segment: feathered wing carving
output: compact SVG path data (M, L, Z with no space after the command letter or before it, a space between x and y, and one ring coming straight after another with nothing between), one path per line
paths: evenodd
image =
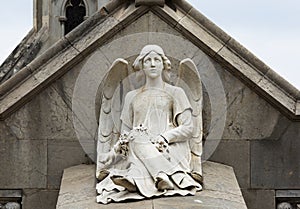
M192 140L191 138L189 142L192 154L191 161L192 176L198 181L202 182L202 168L201 164L202 146L203 129L202 120L202 102L203 98L201 78L196 66L192 60L188 58L181 61L179 65L178 74L178 79L176 85L183 88L188 97L191 104L193 110L192 113L192 117L194 125Z
M129 72L128 67L128 63L125 59L119 58L113 62L105 79L102 92L102 102L100 112L98 132L97 149L97 161L96 178L101 179L108 175L104 169L104 165L100 163L99 158L109 152L118 139L120 132L120 118L122 107L122 103L126 92L124 92L124 79L128 76Z

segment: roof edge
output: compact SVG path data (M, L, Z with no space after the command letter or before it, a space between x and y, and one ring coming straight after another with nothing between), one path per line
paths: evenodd
M286 80L267 65L246 48L228 34L215 24L211 21L205 16L191 5L191 4L184 0L172 0L189 15L198 22L206 28L211 33L219 39L226 43L226 46L233 50L250 64L256 68L257 70L266 75L266 79L267 78L296 100L300 100L300 91Z
M33 35L34 37L35 31L33 27L13 50L3 62L0 67L0 73L3 73L3 76L0 75L0 85L5 82L4 80L9 76L10 72L15 65L20 56L20 55L15 58L16 56L28 41Z
M236 75L249 86L252 86L257 93L264 98L277 109L290 119L295 120L300 120L300 106L298 104L300 96L299 90L297 89L279 75L249 51L230 36L209 20L197 10L193 8L190 4L182 0L174 0L179 4L175 4L179 11L175 11L167 7L162 8L158 7L151 9L155 14L159 16L165 21L183 34L187 38L206 53L216 60L222 65L226 67L232 73Z
M12 77L0 86L0 121L5 119L33 97L37 93L41 91L51 82L55 80L66 72L74 65L84 59L84 54L88 54L100 44L103 44L107 37L110 37L125 27L136 18L148 11L149 11L148 7L141 6L136 8L133 4L122 4L117 0L118 4L116 4L115 10L110 10L109 14L105 7L102 8L88 19L54 44L52 47L48 48L45 52L35 59ZM125 15L121 15L125 10L129 11ZM99 30L101 27L101 32L95 33L95 30ZM92 32L96 36L88 36ZM79 38L77 37L83 37L84 39Z
M59 51L66 48L69 45L79 36L83 35L82 32L83 31L89 32L83 29L85 29L97 24L100 24L102 19L107 16L111 13L121 5L128 1L124 0L113 0L108 3L102 7L99 11L95 13L81 24L73 30L59 40L52 46L39 56L7 80L0 84L0 99L2 98L12 90L20 85L32 74L40 67L46 64L46 61L53 57L57 55ZM24 39L28 39L27 35ZM32 35L34 31L31 31Z

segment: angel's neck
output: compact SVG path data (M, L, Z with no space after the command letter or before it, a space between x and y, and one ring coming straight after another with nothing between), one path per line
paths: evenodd
M147 78L146 81L145 88L163 88L164 84L163 80L160 78L155 79Z

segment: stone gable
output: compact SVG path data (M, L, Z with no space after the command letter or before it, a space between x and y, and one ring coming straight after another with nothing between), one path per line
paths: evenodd
M102 82L114 59L121 57L132 63L141 48L148 43L161 45L174 66L174 74L179 61L187 57L193 59L199 69L204 89L204 124L205 150L216 149L213 153L204 150L206 159L226 164L233 167L247 204L249 208L257 208L257 200L263 208L275 208L275 191L279 189L300 189L300 176L298 151L300 147L299 140L299 91L290 85L236 41L212 23L185 1L174 0L171 5L160 6L162 1L157 1L158 5L144 5L142 1L137 1L140 6L124 1L112 1L105 6L68 34L59 40L43 53L24 66L18 73L0 85L0 142L2 150L0 160L0 164L5 165L6 171L0 173L0 189L22 189L24 193L24 208L41 207L42 203L37 203L37 197L45 200L50 197L48 208L54 208L63 170L71 166L90 162L89 157L93 158L93 141L96 135ZM87 111L80 111L80 107L86 107Z

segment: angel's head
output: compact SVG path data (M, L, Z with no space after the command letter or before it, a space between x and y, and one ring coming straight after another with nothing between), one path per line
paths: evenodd
M136 71L143 70L145 66L145 58L149 57L150 53L152 55L156 54L161 58L163 65L163 70L165 70L169 71L171 68L171 64L170 60L166 57L163 50L160 46L156 45L146 45L141 51L139 55L136 59L133 64L133 69Z

